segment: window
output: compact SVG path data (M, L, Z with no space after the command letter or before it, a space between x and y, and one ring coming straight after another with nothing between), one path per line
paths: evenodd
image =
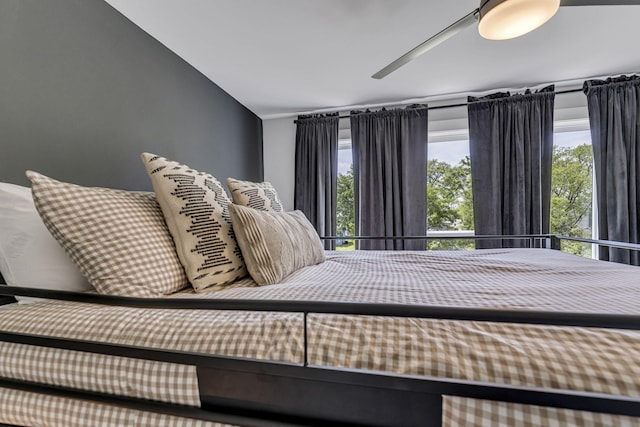
M575 237L591 238L593 231L593 190L593 159L590 134L589 130L555 132L553 151L550 226L551 233ZM435 236L473 235L473 220L473 209L468 141L452 141L449 142L430 143L427 175L428 225L428 235ZM474 247L473 242L466 240L431 240L427 245L429 249L470 249ZM563 241L562 251L591 258L593 252L591 244Z
M353 163L352 156L351 140L340 140L338 148L338 166L336 212L336 227L337 235L342 236L355 236L355 216L354 193ZM336 243L336 250L353 250L355 245L353 240L338 240Z
M551 216L550 233L576 237L592 238L593 229L592 210L593 200L593 158L590 133L587 129L582 131L562 132L554 134L551 200ZM563 241L562 246L563 251L587 257L592 257L592 245L577 242Z
M462 238L474 234L472 193L468 135L466 129L441 131L441 122L429 122L436 130L429 134L426 195L427 199L427 234L432 237L444 236L451 237L460 236L461 239L435 239L427 242L427 248L433 250L474 249L474 241ZM550 233L589 238L594 235L593 218L593 163L591 141L587 118L556 121L555 125L552 174ZM355 234L354 186L351 141L346 136L339 140L337 198L337 235L347 236ZM563 241L562 251L588 257L596 253L591 244ZM355 245L352 240L337 241L337 250L353 250ZM462 127L465 121L456 121L454 125Z
M441 236L468 236L473 235L473 207L471 185L471 175L468 139L433 143L429 143L428 150L427 177L427 234L434 237ZM473 241L468 239L441 240L431 240L427 242L427 249L435 250L466 249L472 249L474 245Z
M433 236L444 235L448 236L452 235L469 236L473 235L473 212L468 140L429 143L427 173L428 234ZM338 154L337 201L336 214L337 236L355 236L355 218L354 195L353 166L351 144L351 140L340 140ZM432 240L427 245L428 249L473 249L473 242L465 239L457 240ZM337 240L336 245L337 250L353 250L355 246L353 240Z

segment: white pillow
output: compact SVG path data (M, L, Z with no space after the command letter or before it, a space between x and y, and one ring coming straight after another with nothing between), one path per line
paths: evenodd
M35 208L30 188L7 183L0 183L0 271L8 285L34 288L83 292L93 289L75 265L46 228ZM34 302L39 299L23 297L16 297L21 303Z
M175 242L178 256L195 291L198 292L213 286L221 287L232 283L248 274L234 235L228 208L231 203L221 183L212 175L197 171L187 166L150 153L142 153L142 159L148 173L168 227Z

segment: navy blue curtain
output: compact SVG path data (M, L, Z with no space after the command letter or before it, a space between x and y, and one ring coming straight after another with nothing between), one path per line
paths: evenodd
M426 106L412 106L404 109L359 112L355 111L351 113L351 129L354 170L354 186L356 234L363 236L424 236L426 232L426 174L427 150L428 110ZM359 242L359 249L403 249L422 250L426 249L426 242L422 240L371 240Z
M337 114L299 116L297 120L295 159L295 185L294 208L303 212L314 226L320 236L334 236L336 232L337 165L339 117ZM325 241L325 249L335 249L335 241Z
M589 80L584 83L584 91L587 97L595 169L598 218L599 239L636 243L640 243L640 216L638 211L640 200L640 76L622 76L604 81ZM600 259L636 265L640 265L640 253L633 251L600 247Z
M549 233L551 188L551 173L553 141L554 86L549 86L535 93L528 91L520 96L507 93L498 93L480 98L470 97L468 101L470 151L475 235L501 235L542 234ZM476 242L476 248L507 247L528 246L528 241L508 240L498 240L484 241L480 240Z

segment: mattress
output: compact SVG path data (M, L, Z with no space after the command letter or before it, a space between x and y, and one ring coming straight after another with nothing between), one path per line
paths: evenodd
M225 298L396 303L530 310L640 314L640 287L637 282L638 267L595 261L545 249L501 249L497 250L433 252L356 251L348 253L328 252L325 263L297 271L280 284L258 287L248 278L224 290L203 294L184 292L172 296L178 298ZM518 385L640 396L640 332L478 322L326 315L309 315L309 364L333 366ZM133 345L299 363L303 357L302 318L301 314L241 312L139 309L53 301L10 307L0 311L2 330ZM195 367L4 343L0 343L0 376L195 406L200 405ZM505 408L471 399L445 398L444 425L489 425ZM545 426L555 410L513 406L508 413L535 426L540 413ZM576 424L604 425L631 422L623 417L603 416L594 424L592 415L572 417Z

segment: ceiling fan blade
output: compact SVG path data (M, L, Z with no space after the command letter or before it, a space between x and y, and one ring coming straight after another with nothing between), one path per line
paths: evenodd
M399 68L410 61L414 59L475 23L479 18L479 9L477 9L462 18L406 53L373 75L372 78L377 79L381 79Z
M561 0L561 6L596 6L600 5L604 6L627 5L640 5L640 0Z

